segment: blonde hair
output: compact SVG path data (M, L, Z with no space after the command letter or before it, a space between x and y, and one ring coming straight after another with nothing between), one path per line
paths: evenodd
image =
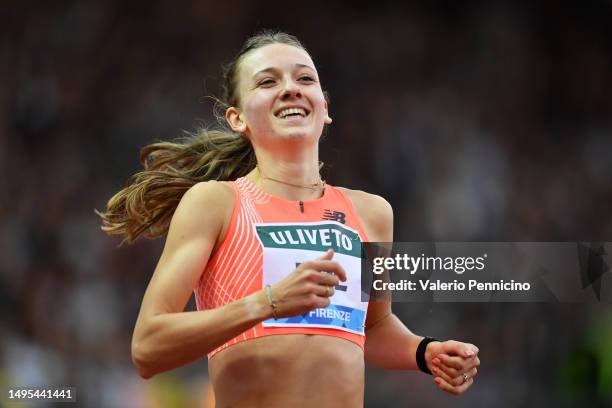
M267 45L277 43L287 44L306 50L296 37L282 32L264 31L249 38L233 60L223 67L223 100L215 99L216 103L215 108L219 129L210 130L203 127L191 135L185 140L177 143L167 142L154 143L143 148L140 154L140 161L144 169L130 177L127 186L111 197L104 212L95 211L102 218L102 229L110 235L124 235L123 242L132 243L140 237L153 239L165 234L175 210L185 192L198 182L213 180L228 181L247 175L256 165L256 158L250 142L246 137L229 129L220 111L232 106L239 106L237 87L239 64L248 52Z

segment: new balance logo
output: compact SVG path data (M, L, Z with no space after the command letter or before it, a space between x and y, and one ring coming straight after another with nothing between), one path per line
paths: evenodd
M343 224L345 224L345 219L346 215L343 212L335 210L333 211L326 209L324 212L322 219L327 220L339 222Z

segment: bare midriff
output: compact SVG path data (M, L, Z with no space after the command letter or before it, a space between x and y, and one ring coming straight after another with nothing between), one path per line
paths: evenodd
M321 335L288 334L261 337L236 344L215 354L209 361L209 373L215 394L216 406L220 408L259 407L345 407L350 408L363 406L364 380L364 361L363 350L357 345L345 339Z

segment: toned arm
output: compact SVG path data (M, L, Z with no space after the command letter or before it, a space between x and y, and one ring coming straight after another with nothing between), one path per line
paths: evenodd
M157 373L181 366L202 357L220 345L270 316L271 312L264 293L260 291L228 305L212 310L187 312L183 311L193 290L205 268L213 249L230 218L234 200L233 192L229 186L216 182L198 183L186 192L173 216L163 252L145 293L134 331L132 342L132 359L142 377L149 378Z
M422 338L412 333L392 312L390 302L370 302L367 315L366 326L365 358L370 364L389 369L417 369L416 358L416 349ZM352 203L371 242L393 242L393 210L390 204L381 197L360 191L345 190Z
M391 312L391 302L370 302L366 323L365 359L370 363L386 369L418 369L416 361L416 350L423 337L414 334ZM435 341L428 344L425 351L425 362L434 375L434 380L438 387L444 391L456 395L462 394L472 385L479 365L478 350L474 345L450 340L442 343ZM391 206L382 198L362 192L348 190L347 193L357 211L370 242L393 242L393 214ZM465 381L464 372L469 380Z

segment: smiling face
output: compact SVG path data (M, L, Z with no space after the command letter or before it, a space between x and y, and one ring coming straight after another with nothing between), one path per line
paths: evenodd
M226 113L226 117L233 130L245 134L255 146L269 146L281 140L317 141L321 134L325 123L331 123L327 110L327 106L314 64L307 52L299 47L277 43L264 46L251 51L243 57L238 66L237 83L238 106L229 108Z

